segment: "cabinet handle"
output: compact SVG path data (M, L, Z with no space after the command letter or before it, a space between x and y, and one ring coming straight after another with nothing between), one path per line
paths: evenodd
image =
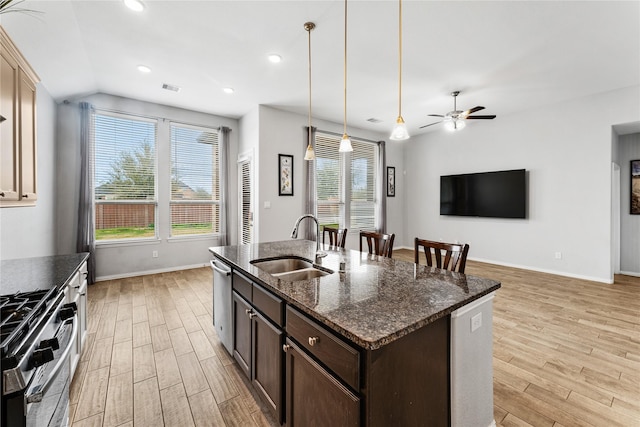
M252 310L250 309L245 309L245 314L250 315L248 314L252 313Z
M23 194L22 197L24 198L28 198L28 194Z
M252 319L257 316L257 314L253 312L252 312L250 313L249 314L249 318Z
M0 192L0 197L5 197L5 193L4 192Z
M287 352L290 348L291 346L287 344L283 344L282 348L284 352Z
M309 337L308 340L308 342L310 346L314 346L318 341L318 337Z

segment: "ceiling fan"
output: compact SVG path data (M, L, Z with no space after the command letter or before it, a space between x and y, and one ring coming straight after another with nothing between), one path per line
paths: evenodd
M454 109L444 115L434 114L429 114L430 117L439 117L443 119L439 121L419 127L423 128L444 122L445 128L452 131L463 129L465 126L465 120L470 119L494 119L497 115L471 115L471 114L486 108L482 106L477 106L465 111L457 110L457 106L456 101L460 91L455 91L451 93L454 100Z

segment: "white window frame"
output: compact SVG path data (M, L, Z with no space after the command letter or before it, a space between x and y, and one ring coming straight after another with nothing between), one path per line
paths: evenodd
M203 238L208 239L220 236L220 229L221 225L220 221L224 214L222 211L222 204L221 200L195 200L179 202L172 199L171 184L171 179L169 179L169 197L168 201L169 209L169 216L168 220L169 228L169 240L186 240ZM219 217L218 230L210 233L184 234L173 234L171 214L171 208L172 204L191 205L207 205L218 206ZM218 156L220 156L221 149L220 133L218 128L192 125L172 120L169 124L169 150L172 151L171 129L173 126L182 128L214 133L218 134ZM213 172L218 174L218 185L223 185L222 178L220 175L221 159L218 157L218 169ZM172 155L170 151L168 162L171 164ZM220 195L220 189L218 191Z
M155 138L153 142L154 154L154 199L149 201L135 200L96 200L95 195L96 183L94 177L91 192L92 201L95 213L97 205L118 204L149 205L154 205L154 235L147 237L141 237L117 239L107 239L99 240L95 238L95 234L96 230L94 228L94 237L96 246L120 245L153 243L159 240L159 223L158 218L159 214L158 203L159 194L158 189L158 134L159 128L157 119L153 119L130 114L116 112L105 110L97 109L92 113L91 120L91 164L92 173L95 174L96 151L95 140L95 120L96 116L104 116L149 123L153 123L155 128Z
M351 228L351 197L352 193L351 170L351 153L339 153L339 165L341 186L338 191L339 197L339 228L347 228L351 231L358 233L361 231L372 231L376 230L376 226L379 222L380 205L382 202L378 193L379 181L384 178L379 176L380 169L379 164L382 160L380 156L379 143L356 137L351 137L352 142L367 144L376 147L373 189L374 199L374 226L365 228ZM338 151L340 140L340 136L336 134L329 132L317 130L315 136L314 146L316 148L319 137L326 139L335 139L335 150ZM314 178L316 181L315 191L316 207L314 214L318 217L318 208L323 205L333 205L334 203L325 202L320 200L317 193L318 189L317 180L317 161L314 161Z

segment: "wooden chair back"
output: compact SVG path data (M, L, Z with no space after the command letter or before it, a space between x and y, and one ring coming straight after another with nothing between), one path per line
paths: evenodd
M420 247L424 252L428 266L433 267L435 258L435 267L457 272L464 273L469 246L468 244L458 244L446 243L415 238L415 247L414 251L415 257L415 263L419 265Z
M329 238L329 245L338 247L345 248L347 232L349 230L345 228L342 229L324 226L323 231L323 244L327 243L326 242L326 238L327 234Z
M368 249L368 253L391 258L392 256L395 234L387 234L374 232L360 231L360 243L359 247L361 253L363 250L363 239L366 241Z

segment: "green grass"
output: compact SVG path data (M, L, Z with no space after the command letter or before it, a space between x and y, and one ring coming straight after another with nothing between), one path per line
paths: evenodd
M148 227L127 227L103 229L97 229L95 233L97 241L104 240L137 239L144 238L155 237L155 230L153 224ZM203 223L201 224L176 224L172 225L172 235L179 235L202 234L212 233L213 231L211 223Z

